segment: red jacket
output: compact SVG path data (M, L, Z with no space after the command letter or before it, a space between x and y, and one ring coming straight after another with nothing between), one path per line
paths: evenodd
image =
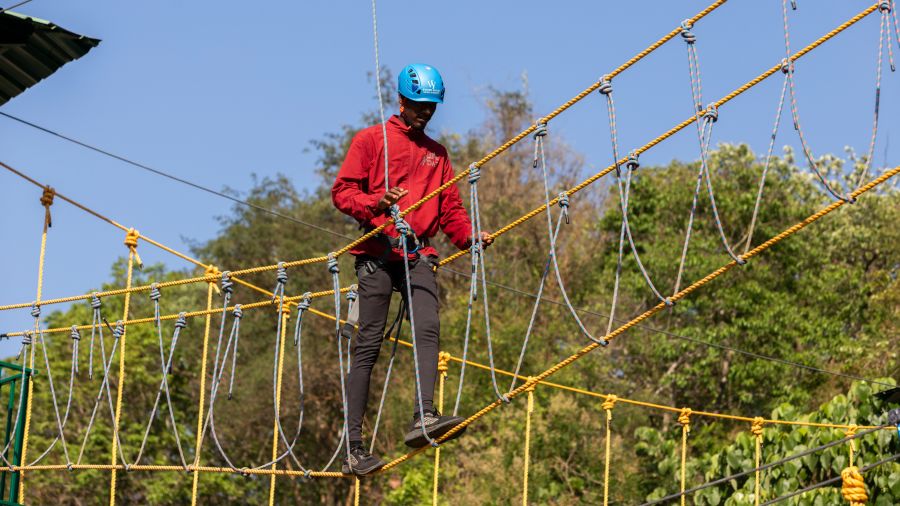
M354 138L332 188L332 201L340 211L355 218L364 228L378 226L389 220L389 211L378 212L377 205L384 192L384 145L381 124L362 129ZM386 124L388 144L390 185L408 190L408 194L398 201L399 209L404 210L452 178L454 173L445 148L422 132L412 130L395 114ZM434 237L440 228L454 245L461 249L469 248L472 233L470 222L456 185L451 185L436 197L428 201L404 218L420 240ZM350 254L380 257L387 252L387 260L400 260L403 256L397 251L386 252L388 247L383 240L373 238L352 249ZM419 254L437 256L437 252L431 245L420 248ZM392 223L382 232L392 237L399 236Z

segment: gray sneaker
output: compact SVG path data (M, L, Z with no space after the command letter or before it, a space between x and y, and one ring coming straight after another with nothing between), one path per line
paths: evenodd
M369 453L363 446L351 447L348 457L344 459L341 471L344 474L353 474L357 476L364 476L379 471L385 464L385 462Z
M442 436L464 421L464 418L457 416L443 416L436 410L424 410L425 431L432 440ZM405 443L408 447L415 448L420 448L429 444L422 429L422 422L417 411L414 415L405 438ZM462 429L456 432L449 438L445 442L459 437L465 432L467 427L463 427Z

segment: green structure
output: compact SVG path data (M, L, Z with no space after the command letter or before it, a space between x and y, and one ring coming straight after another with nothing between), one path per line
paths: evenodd
M28 383L33 375L33 371L21 365L0 361L0 399L4 394L4 389L8 389L8 401L5 420L5 436L3 441L4 457L9 464L16 466L21 465L22 444L24 439L25 413L24 407L28 401ZM20 472L11 472L5 468L0 468L0 501L0 505L19 505L16 501L18 496Z

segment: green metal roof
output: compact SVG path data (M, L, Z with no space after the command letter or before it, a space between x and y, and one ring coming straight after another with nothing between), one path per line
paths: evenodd
M8 11L1 11L0 16L0 106L54 72L67 63L81 57L99 44L100 40L80 35L64 29L50 22Z

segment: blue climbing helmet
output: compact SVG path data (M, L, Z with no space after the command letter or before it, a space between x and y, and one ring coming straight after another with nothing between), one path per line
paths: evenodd
M410 64L405 67L398 76L398 93L410 100L421 102L426 102L443 103L445 89L442 78L437 69L429 65L423 64Z

